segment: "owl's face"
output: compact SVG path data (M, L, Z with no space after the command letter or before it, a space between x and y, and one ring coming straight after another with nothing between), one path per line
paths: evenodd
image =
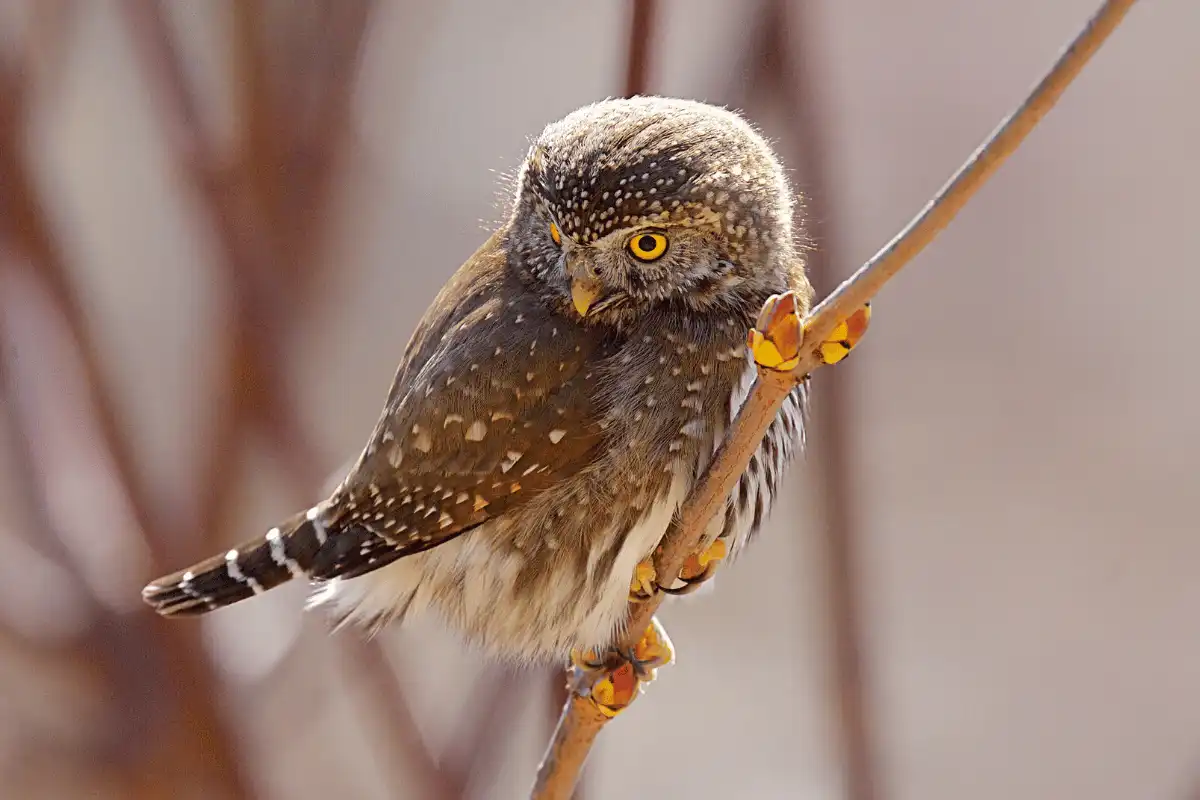
M620 326L663 304L682 304L693 311L755 309L769 294L793 287L802 265L793 242L791 195L779 165L766 142L741 118L723 109L688 101L658 98L610 100L580 109L546 128L534 144L522 168L507 245L514 260L552 304L590 324Z

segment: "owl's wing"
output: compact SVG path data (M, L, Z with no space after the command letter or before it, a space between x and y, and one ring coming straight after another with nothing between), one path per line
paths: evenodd
M564 477L578 472L596 457L602 434L593 392L589 390L591 365L610 354L613 344L554 312L507 269L501 249L484 247L442 291L414 335L392 386L388 406L360 460L328 504L330 538L313 563L311 574L316 579L359 576L400 557L431 548L522 505Z

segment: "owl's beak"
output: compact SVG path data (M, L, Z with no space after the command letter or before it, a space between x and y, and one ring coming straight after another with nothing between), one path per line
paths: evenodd
M571 287L571 294L574 307L581 317L585 317L602 293L603 287L599 282L592 278L572 278Z

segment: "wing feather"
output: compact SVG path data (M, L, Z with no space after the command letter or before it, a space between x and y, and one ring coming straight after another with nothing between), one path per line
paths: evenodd
M437 298L411 340L392 385L387 406L364 452L328 505L331 554L312 575L319 579L361 574L403 556L431 548L518 507L597 457L603 436L592 390L590 367L610 353L615 345L556 313L507 268L503 250L494 238L469 261ZM341 535L354 542L334 543Z

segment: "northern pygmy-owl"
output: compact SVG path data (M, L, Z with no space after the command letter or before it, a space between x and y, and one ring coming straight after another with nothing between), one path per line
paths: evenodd
M806 312L811 295L793 219L793 195L770 145L741 117L717 107L673 98L607 100L576 111L542 131L522 164L509 218L456 273L433 301L406 348L383 412L363 453L329 498L243 545L148 585L143 597L163 615L193 615L225 606L299 577L321 584L314 602L332 606L339 618L377 626L428 608L490 650L522 660L563 659L570 649L608 647L626 620L631 579L662 538L674 513L706 465L756 375L744 338L767 297L792 289ZM802 434L803 387L789 397L707 537L736 553L760 526Z

